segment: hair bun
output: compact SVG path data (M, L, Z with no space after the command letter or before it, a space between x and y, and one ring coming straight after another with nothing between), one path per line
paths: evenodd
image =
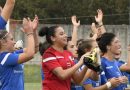
M46 35L48 34L46 33L50 30L49 29L48 27L42 27L39 31L39 36L42 37Z

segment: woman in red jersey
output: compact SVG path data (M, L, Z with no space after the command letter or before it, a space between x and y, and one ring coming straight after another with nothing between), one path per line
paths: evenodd
M65 33L63 28L59 26L53 26L49 28L48 27L44 28L43 32L41 32L42 36L46 35L46 40L51 44L50 48L47 49L43 55L42 67L44 75L44 80L42 84L43 86L43 90L70 90L71 77L75 82L76 83L80 83L82 80L87 70L87 67L83 67L85 68L80 72L76 71L83 65L83 59L81 59L78 63L74 65L73 58L72 54L69 52L65 50L64 51L64 46L67 45L67 35Z

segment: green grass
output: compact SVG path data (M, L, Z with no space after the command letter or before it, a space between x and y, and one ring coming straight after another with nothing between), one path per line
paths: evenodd
M24 80L25 90L41 90L42 89L41 86L41 69L40 65L25 65L24 70Z
M40 83L41 81L41 69L40 65L25 65L24 70L24 82L27 83Z
M41 85L41 83L25 83L25 90L42 90Z

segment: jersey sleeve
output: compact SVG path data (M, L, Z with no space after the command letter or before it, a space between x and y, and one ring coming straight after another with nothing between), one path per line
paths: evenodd
M116 63L118 66L119 67L120 67L125 64L127 64L125 62L121 61L116 61Z
M107 77L106 79L105 72L103 70L100 75L101 86L102 85L104 85L107 81Z
M3 59L1 63L2 65L6 66L10 66L17 65L18 64L18 60L19 54L11 53L7 53Z
M84 85L91 84L92 86L92 82L91 79L87 78L89 79L86 79L83 83Z
M104 61L102 57L101 61L101 65L104 72L106 71L106 67L105 60Z
M0 29L5 29L5 27L7 23L2 17L1 15L0 18Z
M16 50L15 53L18 54L23 53L23 49L19 49L21 50Z
M42 64L46 66L47 67L49 71L51 71L58 67L62 67L61 66L58 61L55 55L54 55L50 53L45 53L43 56L43 60Z

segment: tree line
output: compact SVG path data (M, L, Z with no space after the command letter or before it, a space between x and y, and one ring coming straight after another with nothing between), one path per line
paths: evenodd
M104 23L107 24L129 24L129 4L129 0L16 0L16 3L15 8L13 14L11 18L16 19L20 19L20 20L24 17L29 17L33 18L35 14L37 14L41 20L40 21L40 22L47 23L62 23L67 24L71 23L70 18L72 15L76 15L81 21L81 24L92 24L90 23L94 22L94 16L96 15L96 11L98 8L103 10L102 11L104 12ZM0 0L0 5L3 6L5 2L5 0Z

